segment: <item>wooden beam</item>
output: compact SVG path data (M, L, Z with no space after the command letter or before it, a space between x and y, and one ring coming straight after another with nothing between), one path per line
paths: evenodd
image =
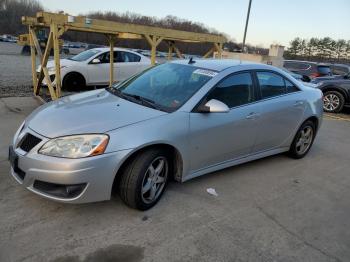
M30 28L30 33L35 47L37 54L38 55L40 60L42 59L42 53L40 45L37 38L36 33L33 29L34 28Z
M155 35L144 35L144 36L147 41L151 46L151 65L155 65L156 61L156 49L157 47L164 38L162 37L158 37Z
M157 40L156 36L152 36L152 42L153 42L151 46L151 65L154 66L156 62L156 49L157 45L156 44Z
M49 27L52 22L60 26L65 26L67 30L73 30L87 32L92 32L106 34L128 33L132 34L141 35L147 34L148 35L155 35L158 37L164 37L164 39L171 40L201 42L206 42L221 43L227 41L225 37L219 35L199 33L177 30L158 27L141 25L103 20L96 19L92 19L82 16L75 16L75 17L64 14L60 14L45 12L38 12L35 18L31 17L22 17L22 23L28 25L44 26Z
M110 86L112 86L115 80L114 75L114 48L115 40L115 36L111 35L108 36L108 37L110 48Z
M173 47L176 53L179 58L183 58L183 56L180 51L176 46L177 45L173 44Z
M60 53L59 40L59 32L58 27L56 24L52 24L51 27L53 42L54 57L55 67L55 80L56 96L58 99L61 95L61 75L60 60L60 56L59 51Z
M214 47L218 53L218 58L221 59L222 57L222 43L214 43Z
M214 47L213 47L202 57L204 58L208 58L214 51Z
M31 61L32 76L33 86L34 90L33 88L34 95L36 93L37 83L36 65L36 55L34 43L33 39L31 34L29 34L30 45ZM29 33L32 29L31 26L30 28L29 26Z
M52 84L48 71L46 67L50 53L51 50L53 45L53 33L54 32L50 31L44 54L45 55L41 55L41 65L36 88L34 89L35 91L35 95L38 95L41 87L42 81L45 77L50 93L51 96L53 100L57 98L54 90ZM37 38L35 34L36 33L32 34L35 43L35 39L37 42ZM41 50L39 45L40 54L41 54Z
M168 52L167 60L171 61L170 60L172 59L173 51L174 47L173 49L173 43L170 41L167 42L169 47Z

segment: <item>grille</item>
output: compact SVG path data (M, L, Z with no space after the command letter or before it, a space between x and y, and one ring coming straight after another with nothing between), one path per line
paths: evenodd
M19 146L23 151L28 152L33 148L39 143L42 141L41 139L29 133L27 133L23 138L20 143Z

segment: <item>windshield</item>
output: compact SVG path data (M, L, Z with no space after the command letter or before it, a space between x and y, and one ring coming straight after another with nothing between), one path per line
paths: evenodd
M181 106L217 73L214 71L204 69L200 69L194 66L171 63L167 63L152 68L134 77L127 81L112 87L115 89L123 96L130 97L145 101L144 105L148 105L151 103L159 109L169 112L172 112L176 110Z
M84 61L90 58L99 53L101 52L98 50L87 50L85 51L84 51L68 59L75 61Z

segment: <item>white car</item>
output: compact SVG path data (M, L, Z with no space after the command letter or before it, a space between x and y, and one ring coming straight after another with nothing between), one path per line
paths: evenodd
M110 53L109 48L95 48L84 51L77 55L67 59L61 59L60 61L62 85L64 88L71 89L79 88L87 86L98 86L109 85L110 63ZM150 59L136 52L126 49L118 48L114 48L114 76L115 82L122 81L134 75L143 71L152 65ZM54 60L49 60L47 66L51 80L55 85L55 69ZM43 85L47 85L46 81L43 81ZM38 67L37 72L40 72L40 67Z

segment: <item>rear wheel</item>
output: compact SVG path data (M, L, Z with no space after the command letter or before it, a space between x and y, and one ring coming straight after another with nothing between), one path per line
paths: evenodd
M85 79L81 74L77 73L70 73L64 77L63 84L63 88L67 89L65 90L70 90L74 91L78 90L83 89L86 87L86 83Z
M328 91L324 93L323 100L323 107L324 111L333 113L337 113L341 111L343 108L345 100L343 95L340 93L336 91Z
M135 157L133 159L126 167L120 181L119 188L120 198L129 206L141 210L146 210L154 206L159 200L165 190L168 180L170 167L167 152L161 149L155 148L142 152Z
M312 121L308 120L309 121L304 122L302 126L301 126L296 134L289 151L289 155L294 158L297 159L303 158L309 151L313 143L316 133L316 129L315 125Z

